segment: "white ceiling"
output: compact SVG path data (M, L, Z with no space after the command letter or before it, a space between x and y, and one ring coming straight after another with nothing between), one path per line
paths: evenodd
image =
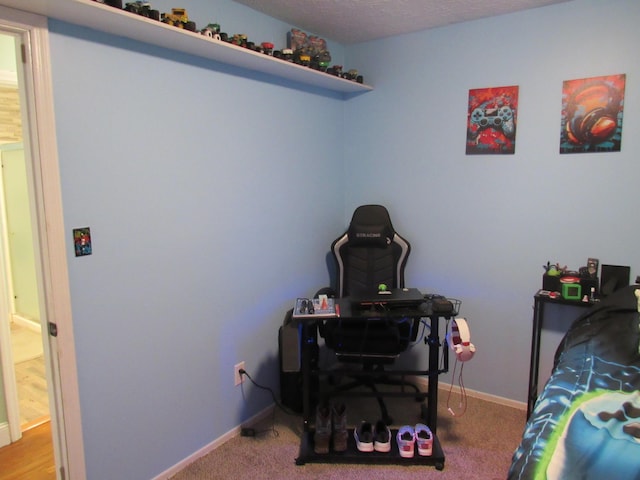
M570 0L234 0L240 3L309 32L346 45L468 21L481 18L495 16L568 1Z

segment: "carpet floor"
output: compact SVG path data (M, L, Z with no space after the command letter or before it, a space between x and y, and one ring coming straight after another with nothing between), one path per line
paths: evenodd
M441 480L477 479L482 480L497 480L506 478L512 455L520 440L525 424L525 411L474 398L468 398L466 410L462 413L459 396L455 392L449 397L448 390L440 390L439 398L437 434L445 455L445 467L441 472L432 466L420 465L374 465L366 463L366 453L362 464L311 463L296 465L302 432L302 420L300 416L289 415L278 409L269 417L256 424L256 437L235 437L212 452L202 457L175 475L171 480L205 480L243 478L254 480L291 479L389 480L396 479L407 480L431 478ZM420 422L420 404L411 399L387 399L388 411L394 419L392 427ZM346 404L350 425L354 426L364 419L374 423L379 412L374 399L349 399ZM454 417L446 411L450 405L458 414Z

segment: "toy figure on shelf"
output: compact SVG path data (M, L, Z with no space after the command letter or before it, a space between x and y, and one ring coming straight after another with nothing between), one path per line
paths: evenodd
M311 62L311 67L317 70L321 71L326 72L330 64L331 60L331 56L329 52L325 50L313 56Z
M290 48L284 48L282 51L282 59L289 62L293 62L293 50Z
M316 70L331 74L332 75L363 84L363 76L359 74L356 69L351 69L345 72L342 65L330 66L331 59L331 55L327 47L327 42L323 39L317 36L308 34L296 28L292 28L287 34L287 38L288 48L282 50L282 59L304 66L308 66Z
M216 39L217 40L221 40L220 31L220 25L216 23L211 23L206 26L206 27L202 29L200 33L205 36Z
M161 21L169 25L175 26L179 28L194 32L196 31L196 23L189 20L186 10L183 8L173 8L171 13L163 13Z
M305 66L309 66L310 65L311 57L306 49L298 49L293 51L293 62L297 64Z
M288 43L288 47L294 52L298 50L306 47L307 43L307 34L299 29L292 28L290 32L289 31L287 37Z
M151 9L150 2L138 0L133 2L129 2L125 4L124 10L144 17L159 21L160 19L160 14L159 10ZM123 3L119 1L120 5Z
M342 77L343 71L342 72L343 66L341 65L333 65L327 69L327 73L338 77Z
M231 37L230 42L232 44L246 48L247 46L247 35L245 34L235 34Z
M303 51L298 51L300 52L294 53L294 62L300 65L305 66L310 66L311 60L311 56Z
M314 36L308 36L308 47L312 55L316 55L323 52L327 52L327 48L326 41L320 37Z
M116 8L122 9L122 0L93 0L97 3L99 3L107 5Z
M355 81L358 83L363 83L363 79L362 75L359 75L357 69L351 69L347 72L342 74L342 77L348 80Z
M330 52L327 49L326 41L319 37L313 35L309 36L304 32L298 29L293 28L288 34L288 47L293 51L293 61L298 64L311 67L325 72L331 60Z
M263 50L263 54L264 53L268 55L273 55L274 44L270 42L262 42L261 46Z

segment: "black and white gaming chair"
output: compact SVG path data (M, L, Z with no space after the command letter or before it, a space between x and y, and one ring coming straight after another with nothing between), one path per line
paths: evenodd
M411 250L410 243L394 230L388 211L382 205L362 205L354 211L348 230L331 244L331 252L336 264L336 293L338 297L365 295L377 292L380 284L384 284L389 289L405 287L404 275L406 263ZM416 339L419 319L410 319L400 322L382 317L378 319L350 319L344 322L328 321L320 325L319 332L328 348L334 351L340 362L361 363L365 371L381 371L384 365L390 364ZM375 383L410 385L418 390L414 385L380 377L374 380L372 376L365 375L340 389L344 390L360 385L365 385L377 393ZM377 398L384 419L391 422L382 398L378 394Z
M354 212L348 230L331 244L331 250L337 265L337 295L341 297L363 293L377 292L379 284L383 284L390 288L404 288L404 273L407 260L411 250L410 243L394 230L388 211L383 205L364 205L357 208Z

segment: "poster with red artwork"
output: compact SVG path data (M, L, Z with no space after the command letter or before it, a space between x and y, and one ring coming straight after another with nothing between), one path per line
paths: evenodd
M517 120L518 96L519 86L505 86L469 90L467 126L466 154L513 154L515 150L515 143Z
M626 74L613 75L574 80L563 81L560 150L560 154L573 153L602 152L619 152L621 148L622 125Z

